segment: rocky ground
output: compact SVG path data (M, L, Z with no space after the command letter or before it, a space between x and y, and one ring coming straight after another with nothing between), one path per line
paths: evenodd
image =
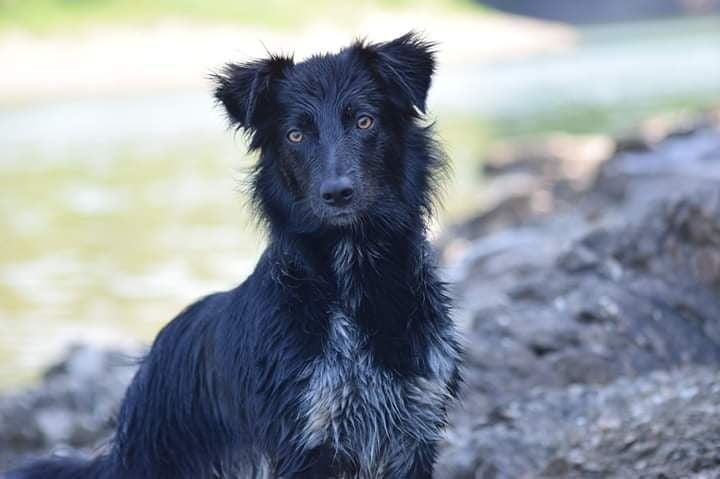
M502 149L489 160L488 176L512 193L472 220L448 232L442 242L456 287L468 348L465 401L455 414L436 477L465 478L584 477L720 478L720 370L720 190L720 133L717 116L711 116L675 124L666 131L661 123L649 124L644 132L613 141L608 158L600 158L588 144L598 138L560 138Z
M438 241L458 300L457 316L467 345L466 381L463 404L454 411L435 477L442 478L720 478L720 280L720 115L711 113L697 119L669 122L653 121L626 138L557 137L497 148L487 160L488 192L495 192L492 205L472 219L447 231ZM26 456L59 448L89 451L101 445L111 429L111 416L135 367L125 354L78 347L47 373L42 385L0 398L0 469Z

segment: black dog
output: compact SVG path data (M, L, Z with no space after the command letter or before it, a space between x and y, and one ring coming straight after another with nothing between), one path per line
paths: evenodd
M295 65L292 59L276 56L246 64L230 64L216 78L216 96L234 125L250 134L250 148L260 152L253 178L253 203L269 229L269 245L251 276L236 289L211 295L190 306L162 330L126 394L111 449L93 461L50 459L11 473L11 478L180 479L271 477L294 478L431 478L438 440L446 422L446 410L457 393L459 353L444 286L438 278L425 235L437 179L445 163L429 129L420 123L434 68L432 46L411 33L385 44L356 43L334 55L318 55Z

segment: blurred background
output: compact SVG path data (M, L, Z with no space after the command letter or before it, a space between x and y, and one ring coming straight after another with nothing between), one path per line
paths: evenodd
M267 0L263 2L227 0L0 0L0 390L28 383L72 341L119 346L148 340L181 309L200 295L238 284L252 269L264 240L248 215L241 186L248 165L243 137L227 131L222 112L213 105L208 75L225 62L263 56L265 51L294 53L299 59L311 52L339 49L358 36L382 42L415 28L439 44L439 66L428 104L453 162L454 172L437 229L440 233L489 202L483 179L483 157L498 144L555 132L578 134L618 134L651 115L675 115L705 110L720 103L720 0L666 0L579 2L572 0L482 1L460 0L372 0L347 3L324 0ZM603 149L602 141L589 147Z

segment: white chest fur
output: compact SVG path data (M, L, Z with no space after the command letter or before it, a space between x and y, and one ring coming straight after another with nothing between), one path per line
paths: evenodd
M351 319L339 312L332 316L326 350L308 366L309 381L304 398L305 426L303 432L303 443L312 448L324 444L331 446L334 451L357 465L363 478L381 477L385 468L403 467L395 462L408 460L407 451L424 442L436 440L441 430L444 414L443 406L449 401L447 385L452 372L453 360L448 351L442 351L442 347L431 348L430 357L433 373L427 376L402 379L391 373L377 368L365 344L366 340Z
M358 251L351 242L340 242L334 252L335 268L340 288L339 303L329 319L328 335L323 352L307 365L304 377L309 379L301 408L304 424L302 443L309 449L322 445L328 445L339 455L357 465L360 478L381 478L386 470L402 470L405 465L397 462L409 460L408 452L428 441L435 441L441 432L445 414L444 407L449 401L448 384L455 368L456 353L451 344L443 337L428 338L427 362L430 371L427 375L403 378L377 366L368 346L368 337L361 331L352 315L360 301L361 290L352 273L356 261L369 261L373 256L368 251Z

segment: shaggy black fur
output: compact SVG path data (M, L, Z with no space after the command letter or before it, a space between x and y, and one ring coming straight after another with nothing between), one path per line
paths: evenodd
M437 179L444 167L444 159L433 139L431 128L420 124L434 67L432 46L412 33L378 45L358 42L336 54L314 56L296 65L292 59L275 56L250 63L231 64L215 77L217 100L225 107L232 124L248 133L251 150L260 151L252 182L253 204L269 230L269 244L252 275L236 289L208 296L187 308L161 331L128 390L118 418L118 428L109 450L91 462L58 458L35 463L8 475L12 478L94 479L196 479L262 477L303 478L430 478L438 441L446 422L446 409L457 393L459 352L443 283L438 279L425 236Z

